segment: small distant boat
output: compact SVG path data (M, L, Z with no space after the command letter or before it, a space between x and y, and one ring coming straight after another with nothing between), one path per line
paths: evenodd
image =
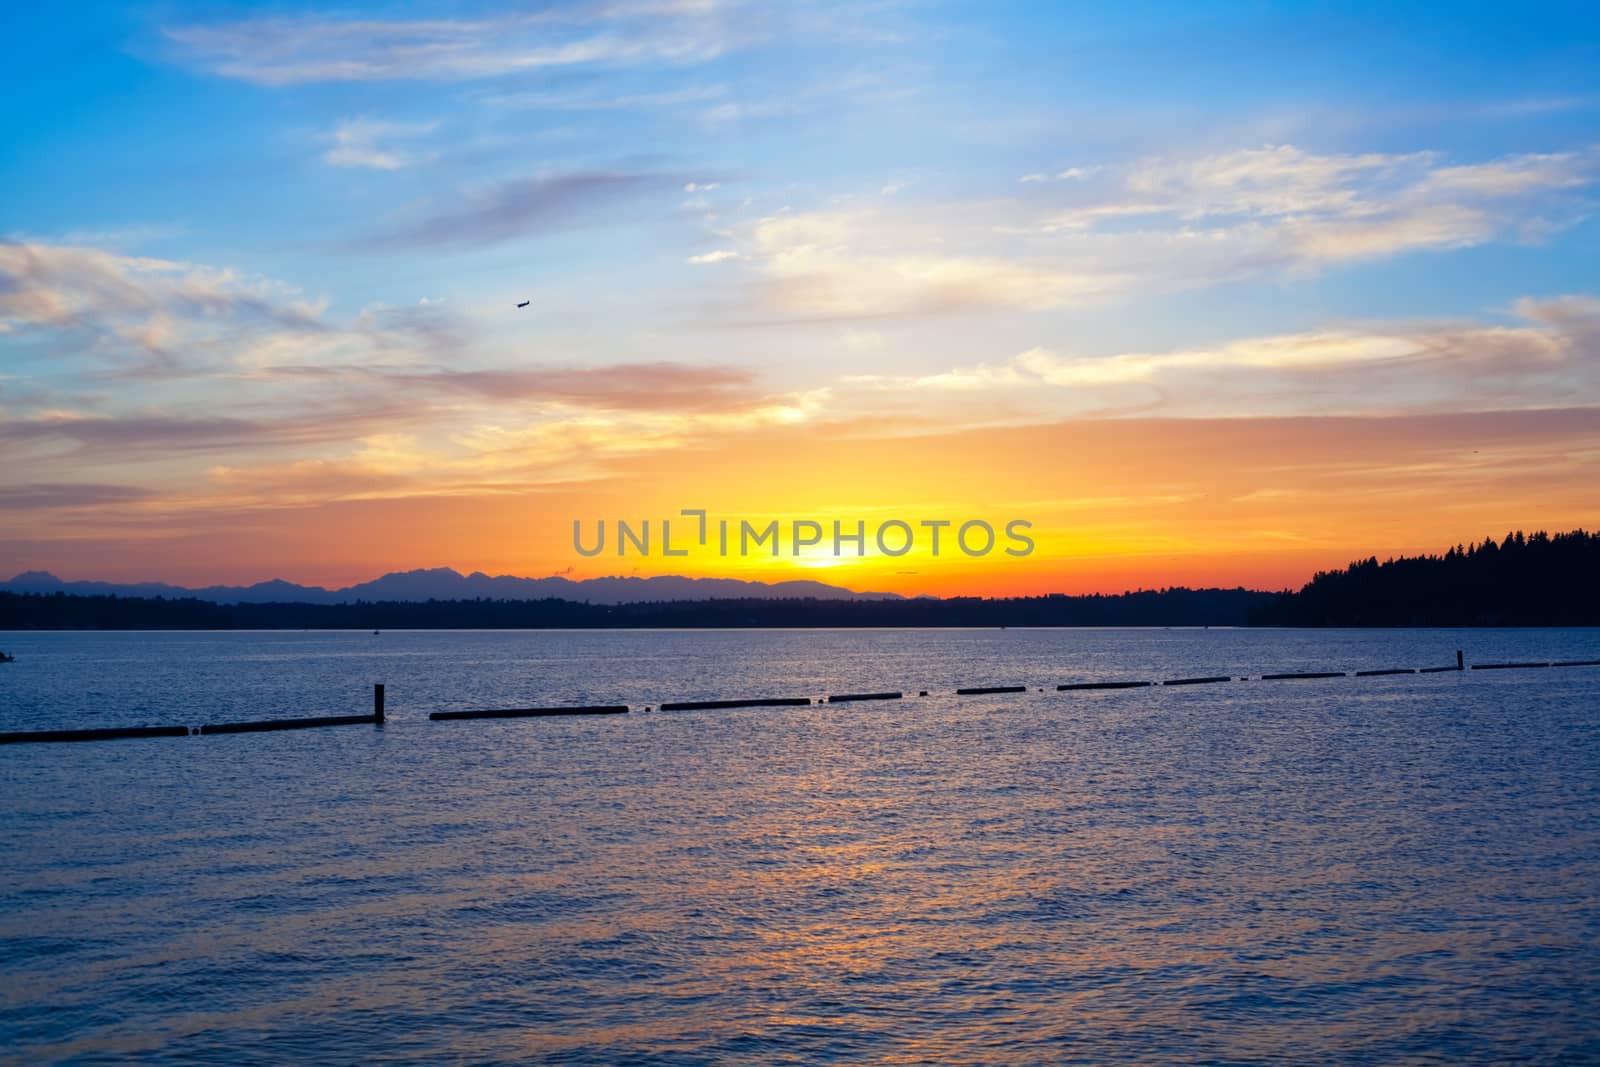
M0 663L8 663L15 662L15 657L0 651Z
M380 630L376 629L372 632L375 636L380 634Z

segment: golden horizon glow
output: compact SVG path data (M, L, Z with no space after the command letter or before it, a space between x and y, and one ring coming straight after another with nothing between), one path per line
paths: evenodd
M185 585L244 584L276 577L336 588L391 572L439 566L494 575L591 577L666 574L772 581L807 578L858 590L949 596L1111 592L1176 585L1279 589L1301 585L1315 572L1371 555L1435 552L1519 528L1559 530L1600 524L1600 505L1586 487L1600 482L1600 410L1351 418L1086 421L918 436L870 437L864 424L760 428L681 450L646 451L617 462L606 480L521 493L490 492L330 501L297 506L193 507L166 512L146 501L58 516L47 547L15 564L105 580L161 580ZM882 557L871 542L875 526L887 519L990 521L999 537L993 553L975 559L953 549L950 527L934 559L923 536L905 557ZM780 522L780 555L717 556L715 526L706 549L694 544L697 520L679 515L683 508L705 508L711 521ZM831 523L867 526L867 556L831 556ZM652 528L651 555L616 555L615 521ZM1031 520L1035 550L1024 559L1004 555L1004 525L1011 519ZM823 524L824 543L793 558L789 539L796 519ZM575 518L591 544L597 520L608 521L607 551L589 559L571 547ZM692 549L685 558L661 555L662 519L673 522L674 546ZM717 491L706 491L707 471L715 471Z

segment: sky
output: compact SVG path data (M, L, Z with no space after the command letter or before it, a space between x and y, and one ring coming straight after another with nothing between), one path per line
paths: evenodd
M1184 584L1288 588L1356 558L1436 551L1512 531L1600 526L1600 14L1593 5L1037 3L631 0L538 4L181 3L77 5L0 15L0 561L0 577L35 568L73 579L346 584L417 566L524 575L680 574L826 581L860 590L977 595L1106 592ZM684 510L784 529L780 555L660 554L661 523L692 529ZM924 523L1029 522L1031 554L932 552ZM867 530L865 551L788 543L799 521ZM653 554L615 552L616 521L654 528ZM918 535L903 556L879 552L871 532L897 519ZM574 550L574 523L589 542L603 520L613 540L595 557Z

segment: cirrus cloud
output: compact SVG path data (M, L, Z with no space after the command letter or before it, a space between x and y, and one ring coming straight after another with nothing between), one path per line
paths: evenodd
M735 254L746 263L761 313L779 319L840 319L991 310L1046 311L1123 296L1153 294L1260 278L1305 275L1336 266L1523 238L1584 217L1589 207L1578 197L1600 175L1600 153L1590 149L1453 164L1432 153L1321 155L1287 145L1193 157L1145 158L1123 167L1073 167L1069 183L1028 182L1029 195L952 203L850 204L764 215L733 229Z

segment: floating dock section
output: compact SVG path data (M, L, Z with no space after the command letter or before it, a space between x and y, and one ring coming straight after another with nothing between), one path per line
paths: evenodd
M190 734L189 726L145 726L135 727L0 732L0 744L69 742L160 737L184 737Z
M381 683L373 685L373 712L368 715L327 716L289 719L279 719L202 725L195 732L201 735L212 735L267 732L349 725L383 725L385 721L385 686Z
M1261 680L1322 679L1347 676L1345 672L1294 672L1292 673L1261 674Z
M202 725L197 732L202 735L212 735L265 732L349 725L368 725L381 724L382 720L373 715L333 716L210 724Z
M864 701L898 700L903 698L903 692L897 691L893 692L869 693L835 694L827 697L827 703L836 703Z
M1057 691L1114 690L1149 687L1156 683L1148 681L1106 681L1104 682L1087 682L1060 684L1055 687Z
M433 712L428 717L433 721L500 719L509 719L541 717L625 714L629 712L629 705L602 705L595 706L546 707Z
M992 687L972 687L960 688L956 690L957 695L984 695L1026 692L1027 686L996 686Z
M688 710L704 710L780 706L810 706L811 698L754 698L752 699L714 700L667 702L658 705L661 711Z

